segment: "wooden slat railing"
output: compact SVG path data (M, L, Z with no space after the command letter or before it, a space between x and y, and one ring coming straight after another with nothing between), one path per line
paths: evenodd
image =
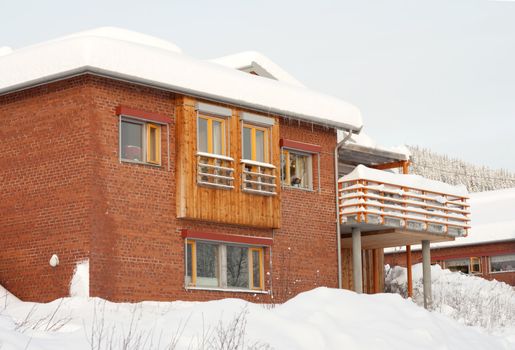
M469 228L469 207L466 197L432 191L425 189L413 188L363 179L339 181L339 194L340 222L350 224L370 224L401 228L407 230L446 234L453 236L466 236Z
M276 176L275 174L276 170L275 166L271 164L247 160L241 160L242 170L242 191L256 194L267 195L277 195L276 188L277 188L276 181Z
M226 189L234 189L234 159L225 156L199 152L197 155L197 183L201 185Z

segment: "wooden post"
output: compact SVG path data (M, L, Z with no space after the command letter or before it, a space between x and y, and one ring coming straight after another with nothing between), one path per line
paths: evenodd
M430 246L430 241L426 240L422 240L422 246L423 268L423 275L424 307L427 309L431 309L432 305L431 278L431 269Z
M373 291L374 293L378 293L380 292L379 271L380 266L379 257L379 253L378 249L374 249L373 252Z
M408 297L412 297L413 295L412 273L412 267L411 250L411 246L407 244L406 249L406 258L407 278L407 289Z
M354 227L352 230L352 248L353 270L353 281L354 291L358 293L363 293L362 268L362 261L361 238L361 232L359 228Z
M411 250L411 246L407 244L406 249L406 257L407 279L408 297L412 297L413 295L412 273L412 267ZM409 170L408 171L409 161L405 161L402 165L403 174L408 174Z

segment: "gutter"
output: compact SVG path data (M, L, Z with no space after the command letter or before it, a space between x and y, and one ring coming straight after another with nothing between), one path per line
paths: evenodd
M224 103L247 109L264 114L275 114L283 117L299 119L308 123L312 123L359 133L361 129L349 124L340 122L328 122L312 116L285 111L278 109L250 103L242 101L201 92L173 85L161 83L156 81L119 73L92 66L85 66L74 69L58 73L18 84L4 88L0 88L0 96L38 86L86 74L90 74L115 80L149 87L171 92L183 94L213 102Z
M344 138L344 139L337 144L334 151L335 191L336 217L336 223L337 245L337 254L338 276L338 288L342 290L342 263L341 240L341 228L339 214L339 194L338 179L339 181L338 172L338 152L341 147L349 140L353 133L353 130L349 129L348 134ZM357 133L359 134L361 127Z

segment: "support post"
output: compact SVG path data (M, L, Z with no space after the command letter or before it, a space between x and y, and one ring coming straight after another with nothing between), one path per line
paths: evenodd
M422 245L423 270L423 278L424 306L426 309L430 309L432 304L431 283L431 269L430 246L430 241L426 240L422 240Z
M352 245L353 267L353 279L354 291L358 293L363 293L362 280L362 261L361 238L361 232L359 228L352 228Z
M413 295L412 271L412 265L411 246L407 244L406 249L406 258L407 278L407 292L408 297L412 297Z

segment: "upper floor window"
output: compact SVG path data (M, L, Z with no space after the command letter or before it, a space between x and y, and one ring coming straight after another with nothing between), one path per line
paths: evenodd
M281 179L283 185L288 186L306 189L313 189L312 178L312 155L307 153L287 149L283 149L282 154L282 166Z
M243 134L242 136L243 140L242 145L243 149L242 153L243 159L257 161L257 162L268 163L270 162L269 147L270 141L269 136L270 132L269 128L248 124L243 124Z
M222 155L226 155L226 119L205 115L198 115L198 131L197 135L198 143L198 151L206 153Z
M157 164L161 164L161 125L126 118L122 118L120 126L120 149L121 159L127 161L146 163Z

